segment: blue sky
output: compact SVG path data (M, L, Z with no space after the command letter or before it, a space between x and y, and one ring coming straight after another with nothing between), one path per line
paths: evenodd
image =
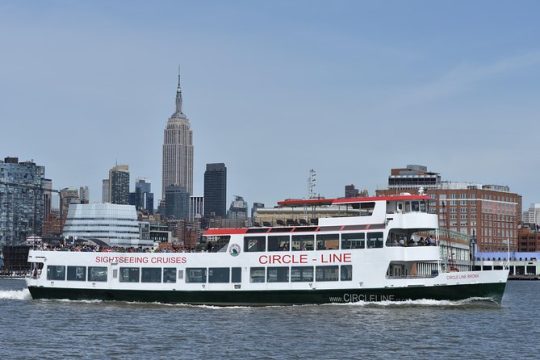
M228 195L242 194L248 202L261 201L271 205L282 198L307 196L308 169L317 170L317 192L326 197L342 196L344 185L352 183L371 192L385 186L390 168L422 163L448 180L508 185L524 197L524 206L540 200L537 182L540 161L537 152L540 129L540 20L539 1L204 1L0 1L0 157L13 156L43 164L55 188L88 185L92 202L101 200L101 181L116 162L130 165L132 181L141 176L151 181L155 194L160 194L163 129L174 108L177 68L181 66L185 113L190 118L194 134L195 158L194 193L202 194L205 163L224 162L228 168Z

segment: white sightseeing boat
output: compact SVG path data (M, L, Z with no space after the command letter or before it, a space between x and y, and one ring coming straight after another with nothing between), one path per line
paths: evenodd
M26 280L32 298L88 299L218 305L267 305L345 303L363 301L400 301L413 299L458 300L472 298L485 298L500 303L503 295L509 270L471 271L467 268L452 266L447 258L442 258L442 245L437 237L438 217L427 212L428 196L404 194L398 196L330 199L288 200L279 204L283 207L304 206L307 221L289 223L284 226L270 226L228 229L215 228L206 230L207 247L201 252L162 252L156 253L49 251L31 250L28 259L33 265L33 275ZM325 206L330 209L341 209L336 216L309 219L309 211L316 206Z

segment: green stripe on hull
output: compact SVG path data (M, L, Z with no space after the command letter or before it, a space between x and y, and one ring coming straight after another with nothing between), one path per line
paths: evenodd
M253 306L310 304L345 303L363 301L370 302L415 300L422 299L445 300L460 300L477 297L482 298L490 298L497 303L501 302L506 283L490 283L486 284L452 285L448 286L369 289L310 290L234 291L156 291L134 290L81 289L36 287L28 287L33 299L107 300L138 302L179 303L184 304L229 306L248 305Z

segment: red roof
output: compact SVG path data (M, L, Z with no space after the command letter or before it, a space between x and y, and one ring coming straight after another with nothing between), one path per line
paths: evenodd
M240 234L244 234L247 232L247 228L208 228L204 233L205 236L214 236L225 235Z
M315 206L337 204L344 204L357 203L379 201L384 201L427 200L430 198L426 195L390 195L388 196L360 197L348 198L324 199L326 198L318 199L288 199L278 202L278 205L283 207L306 206Z

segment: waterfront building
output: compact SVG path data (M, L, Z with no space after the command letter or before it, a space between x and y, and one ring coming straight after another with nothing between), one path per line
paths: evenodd
M215 217L226 217L226 202L227 180L227 169L224 163L212 163L206 165L206 170L204 176L204 198L205 203L204 214L206 218Z
M522 224L521 228L518 231L518 252L540 252L540 232L537 226L533 224Z
M425 166L415 165L410 165L403 169L392 169L388 182L388 189L377 190L376 195L390 195L405 192L417 193L422 192L430 196L429 206L430 212L438 214L439 226L454 232L458 232L476 240L478 246L481 251L504 251L508 246L509 241L511 250L518 250L518 226L521 215L522 200L521 195L511 192L509 186L479 184L475 183L442 181L439 173L429 172Z
M44 220L48 218L51 212L52 208L51 209L52 203L52 180L50 179L43 179L42 181L42 185L44 201Z
M180 81L180 73L178 76L178 83L176 97L176 109L169 119L166 127L164 131L164 136L162 166L162 199L164 199L167 187L173 185L185 188L188 193L193 194L193 137L189 119L185 115L182 108L183 102Z
M190 195L185 188L180 186L171 185L166 188L165 193L165 199L166 211L165 216L169 219L187 219L189 215L189 205Z
M111 202L110 193L110 183L109 179L103 179L102 182L102 203L109 203Z
M109 172L109 186L110 202L113 204L118 204L129 205L129 169L128 165L115 165Z
M135 192L130 193L130 205L134 205L138 211L143 211L149 214L153 214L154 210L154 195L151 191L151 183L143 179L138 179L135 185Z
M203 217L204 215L204 197L202 196L190 196L189 205L189 221L192 222Z
M81 240L91 240L99 244L111 246L133 247L144 246L151 246L153 242L148 239L141 239L141 228L137 218L137 213L135 207L130 205L111 204L107 203L103 204L71 204L69 208L67 220L64 226L63 236Z
M235 219L244 220L248 219L248 204L243 198L243 197L236 195L235 200L231 202L228 213L227 217L230 219Z
M19 162L18 157L6 157L4 160L0 160L0 245L17 245L23 243L28 235L41 235L43 220L44 222L45 203L44 188L51 185L50 180L44 178L46 168L37 165L31 161Z
M359 190L352 184L345 186L345 197L348 198L358 197L359 195Z

